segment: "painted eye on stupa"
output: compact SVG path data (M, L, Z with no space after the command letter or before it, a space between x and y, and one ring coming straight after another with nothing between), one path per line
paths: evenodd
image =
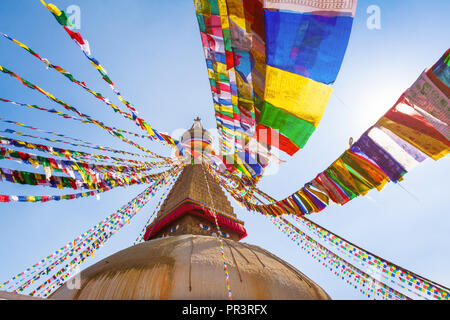
M199 226L204 230L209 231L210 229L210 227L206 225L204 225L200 223Z
M177 229L178 231L179 225L177 225L173 227L170 229L170 232L175 232Z
M222 237L229 237L230 235L229 234L225 232L221 232Z

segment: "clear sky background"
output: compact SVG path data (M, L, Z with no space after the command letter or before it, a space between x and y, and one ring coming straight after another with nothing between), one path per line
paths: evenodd
M260 188L279 200L290 195L323 170L347 148L349 137L357 138L392 106L398 98L418 77L423 70L435 63L448 47L448 16L450 2L446 0L371 1L360 0L348 49L341 71L333 88L334 92L320 125L305 147L280 168L277 174L265 177L260 184ZM54 0L55 5L64 10L71 4L81 7L81 33L90 43L93 56L99 60L124 96L136 106L142 117L159 130L174 133L189 127L196 116L200 116L206 128L215 128L214 112L197 22L192 0L174 0L168 1L138 0L122 1ZM450 227L448 185L450 161L446 158L436 162L430 159L407 174L401 185L389 184L381 192L371 191L368 196L355 199L343 207L332 205L321 213L310 216L312 220L368 250L430 279L450 287ZM101 201L91 198L57 202L0 204L0 282L4 281L67 243L121 206L143 190L144 185L126 188L119 188L101 195ZM38 0L1 0L0 5L0 30L26 44L51 62L66 69L93 89L107 96L119 105L119 101L75 44ZM112 126L139 132L137 127L55 71L46 69L45 65L8 40L0 38L0 64L15 72L84 112ZM301 250L261 216L243 211L232 202L239 218L245 221L248 235L245 241L269 250L293 265L315 281L335 299L366 299L361 294L333 275ZM65 119L41 111L19 108L0 102L0 117L120 149L140 153L96 127ZM85 264L84 268L132 244L157 202L157 197L133 219L132 223L121 230ZM6 75L0 73L0 97L16 101L61 109L58 105ZM73 194L72 189L56 190L49 188L17 185L5 182L0 184L0 194L25 195ZM365 24L369 16L366 11L371 4L381 8L381 30L369 30ZM143 144L162 154L169 154L167 150L155 143L138 139ZM31 167L3 160L0 166L33 171ZM8 126L17 131L34 134L26 129ZM8 127L0 122L0 131ZM95 150L78 148L91 153Z

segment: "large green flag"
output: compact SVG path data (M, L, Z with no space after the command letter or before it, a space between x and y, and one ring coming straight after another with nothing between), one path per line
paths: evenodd
M302 119L300 119L281 109L275 107L271 104L267 102L264 102L259 123L263 125L274 129L278 129L280 133L284 134L286 136L296 145L302 149L312 134L315 130L314 125Z

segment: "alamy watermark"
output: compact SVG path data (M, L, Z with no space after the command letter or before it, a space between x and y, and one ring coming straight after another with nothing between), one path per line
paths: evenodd
M71 290L77 290L81 288L81 274L80 267L78 266L74 268L72 274L74 274L66 283L66 287Z
M67 7L66 12L70 21L72 24L73 26L69 28L73 30L77 30L81 29L81 10L79 6L77 5L71 5Z
M381 28L381 10L379 6L377 5L371 5L367 8L366 13L370 15L369 16L366 21L366 25L369 30L380 30Z

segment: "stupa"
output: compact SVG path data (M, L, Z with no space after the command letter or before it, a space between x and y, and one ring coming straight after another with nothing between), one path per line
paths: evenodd
M326 292L301 272L275 255L257 246L239 241L247 235L243 221L238 219L222 188L215 182L202 163L187 155L183 159L188 163L170 191L155 219L147 228L144 238L144 242L116 253L91 266L79 274L80 285L76 287L65 284L51 295L50 299L175 299L228 299L223 262L219 247L218 230L215 224L214 215L216 215L223 241L225 258L228 269L233 299L251 300L276 299L316 300L330 299ZM201 125L201 121L198 117L191 128L180 138L183 144L200 143L200 148L194 148L200 152L207 152L208 144L213 138Z

